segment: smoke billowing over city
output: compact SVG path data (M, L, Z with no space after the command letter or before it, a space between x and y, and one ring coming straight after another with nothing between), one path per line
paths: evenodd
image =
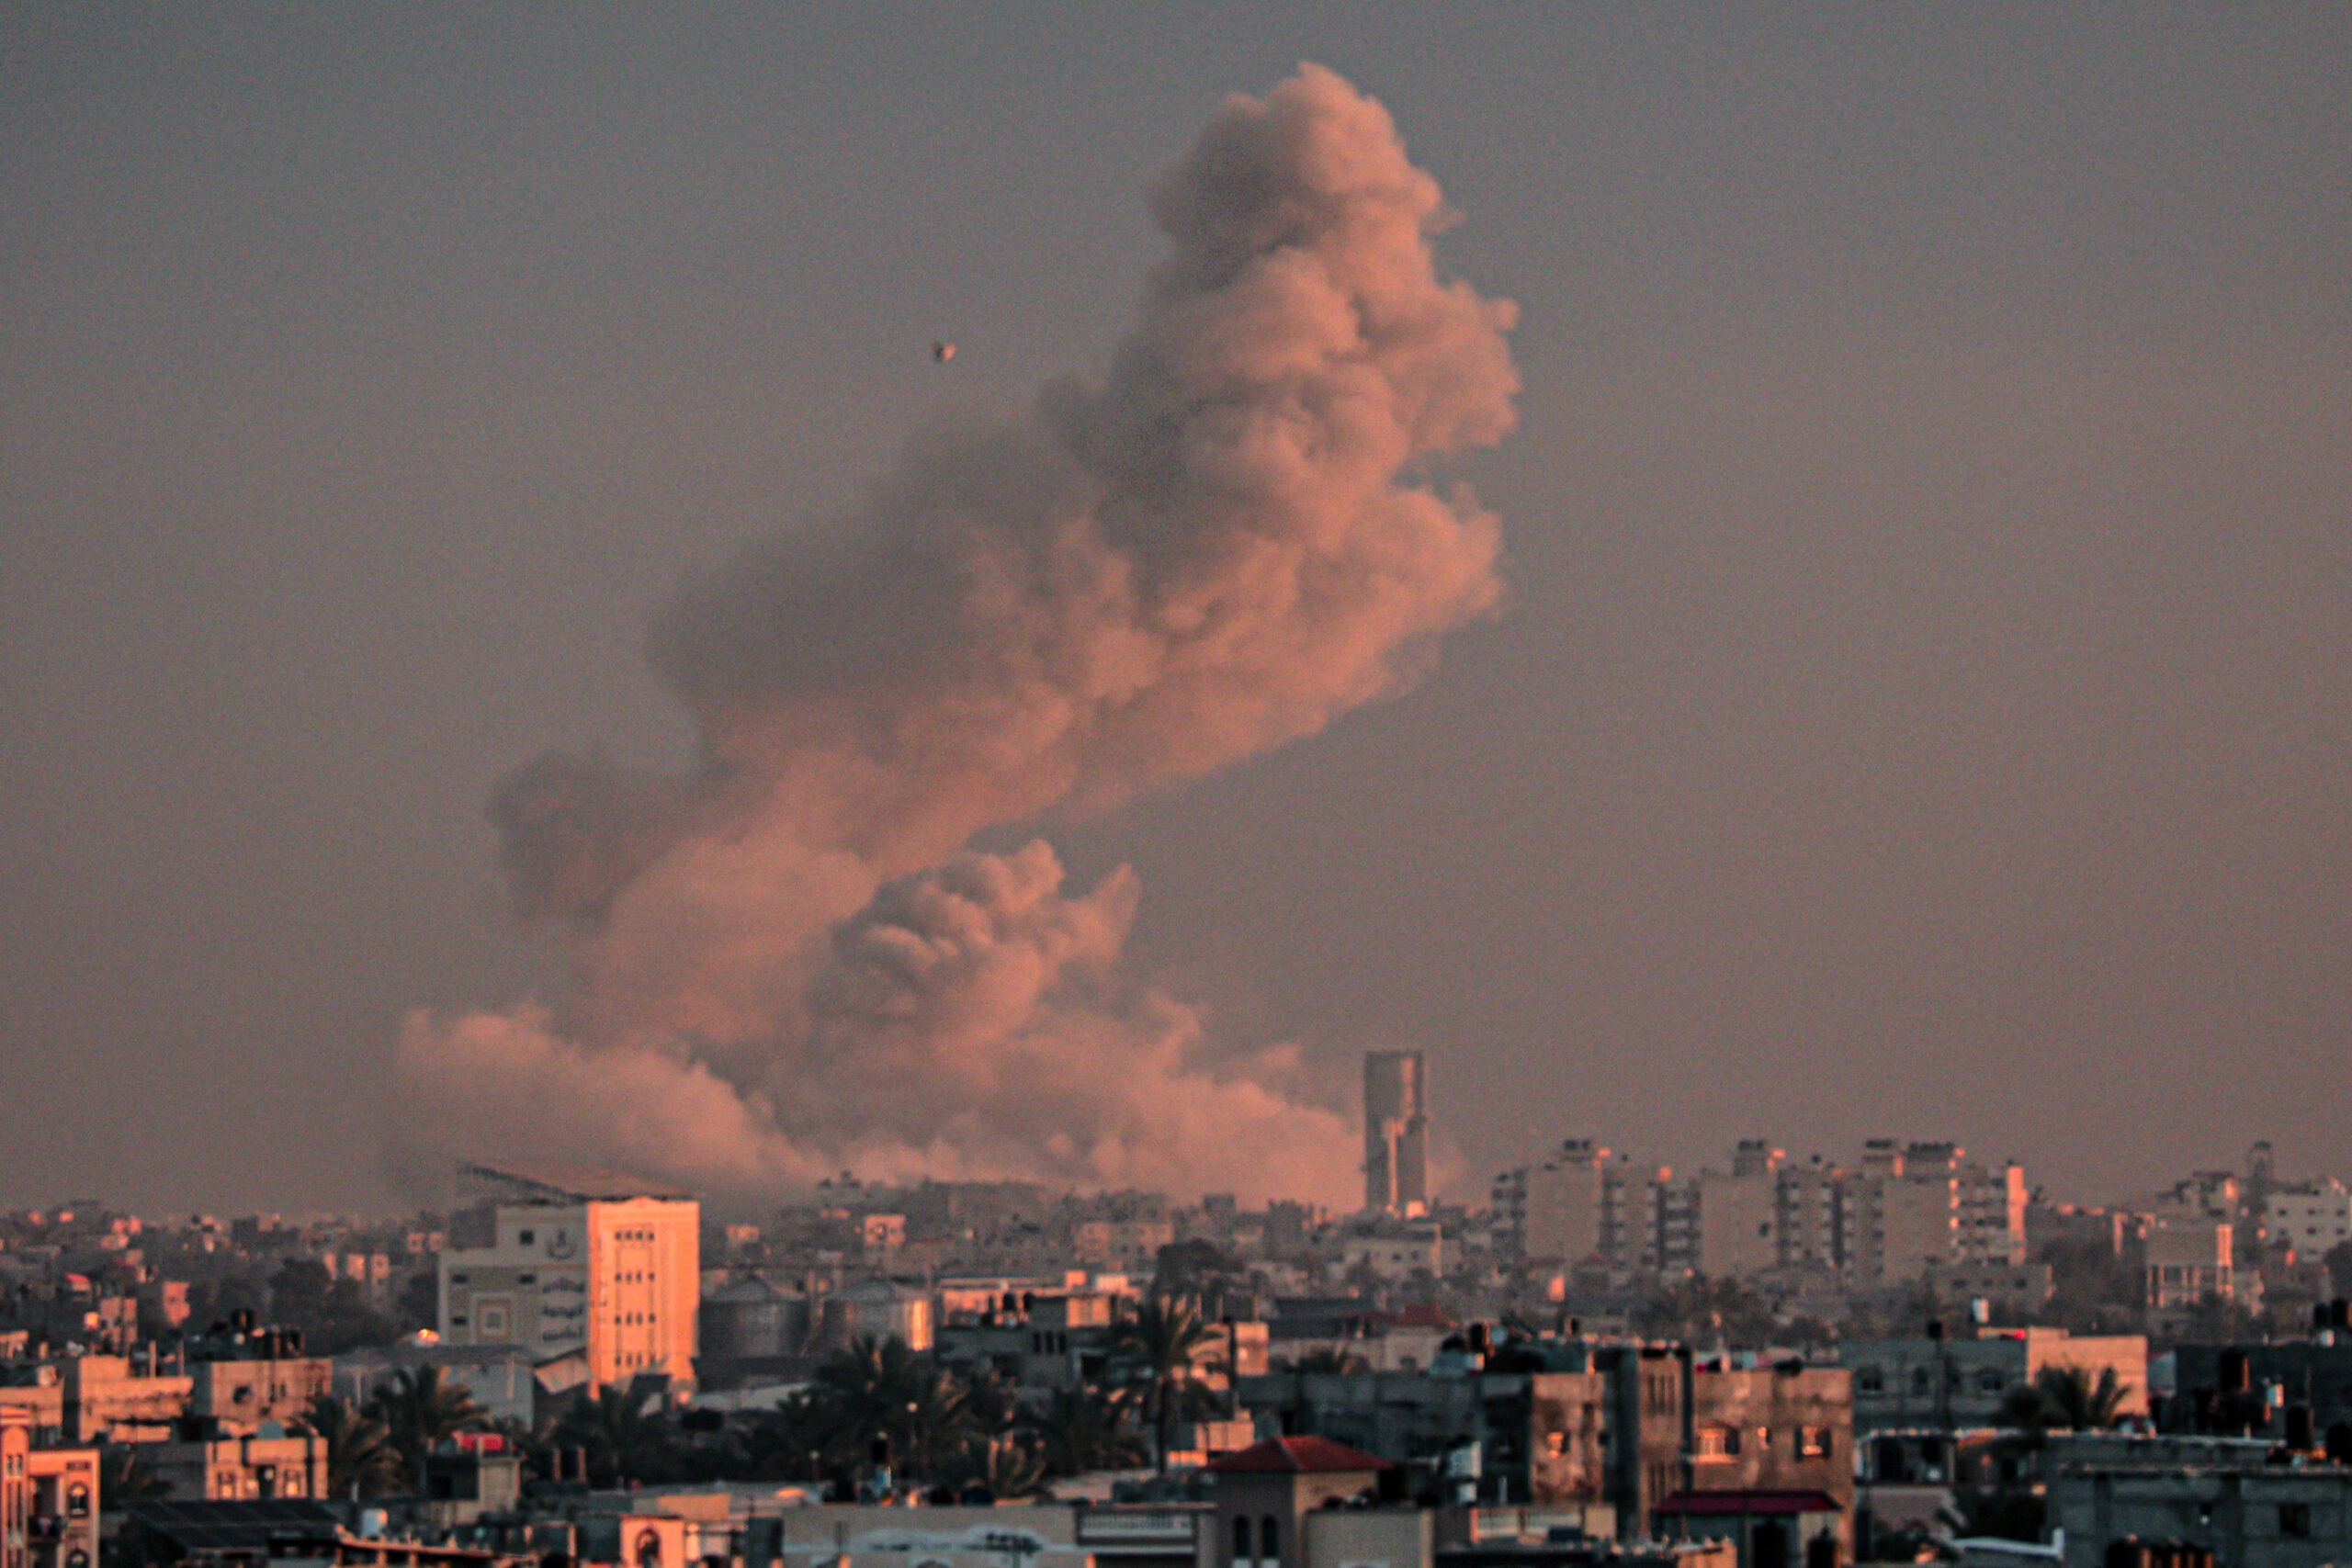
M1513 310L1443 276L1431 244L1450 216L1379 103L1311 65L1260 98L1234 97L1149 194L1168 251L1105 377L1056 381L1023 419L928 428L852 518L755 542L687 588L652 629L653 662L698 727L697 765L679 777L634 776L580 754L548 755L507 779L492 805L519 909L576 932L580 991L551 1004L412 1017L401 1039L401 1120L456 1148L503 1141L745 1192L779 1191L839 1171L1187 1189L1216 1179L1257 1196L1342 1194L1353 1182L1348 1128L1290 1052L1222 1047L1200 1012L1120 964L1140 888L1126 868L1073 888L1047 840L1020 835L1042 819L1094 813L1302 738L1413 681L1445 630L1496 606L1498 524L1441 465L1510 431L1517 381L1504 338Z

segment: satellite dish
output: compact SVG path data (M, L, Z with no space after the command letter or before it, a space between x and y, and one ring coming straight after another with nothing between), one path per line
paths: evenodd
M932 344L932 354L935 362L944 364L953 359L956 352L956 344L948 341L939 340Z

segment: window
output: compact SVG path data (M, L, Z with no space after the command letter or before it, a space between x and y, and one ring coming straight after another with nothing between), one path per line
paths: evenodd
M2278 1531L2281 1536L2291 1539L2309 1539L2312 1530L2311 1511L2309 1503L2291 1502L2278 1504Z
M1805 1425L1797 1428L1795 1456L1801 1460L1828 1459L1832 1450L1832 1429L1826 1426Z
M1911 1392L1915 1394L1925 1394L1930 1393L1932 1388L1932 1374L1928 1368L1921 1366L1912 1369L1910 1381Z
M519 1231L517 1239L520 1246L528 1247L535 1245L536 1241L535 1231L530 1228L525 1228Z
M2005 1385L2005 1377L1998 1368L1986 1368L1979 1371L1977 1377L1977 1386L1982 1393L2000 1393Z
M1698 1429L1696 1436L1696 1458L1702 1461L1719 1461L1736 1458L1740 1452L1740 1436L1737 1428L1720 1425L1710 1425Z
M77 1518L86 1517L90 1509L90 1489L86 1483L75 1482L68 1486L66 1495L66 1512L69 1517Z
M1884 1378L1881 1369L1873 1365L1867 1365L1856 1370L1854 1385L1857 1392L1866 1393L1876 1394L1884 1393Z
M1279 1558L1281 1550L1281 1535L1279 1524L1275 1516L1268 1515L1261 1517L1261 1559L1271 1562Z
M1252 1558L1250 1524L1248 1517L1237 1515L1233 1520L1233 1560L1237 1564L1250 1562Z
M1544 1433L1545 1451L1547 1457L1559 1458L1565 1455L1566 1449L1566 1435L1564 1431L1555 1430Z

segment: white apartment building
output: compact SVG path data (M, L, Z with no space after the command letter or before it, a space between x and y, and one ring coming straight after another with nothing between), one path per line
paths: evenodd
M2342 1181L2329 1178L2273 1190L2265 1196L2262 1213L2268 1238L2290 1242L2299 1258L2312 1260L2323 1258L2332 1248L2352 1240L2352 1192Z
M692 1382L699 1298L699 1204L687 1194L617 1173L572 1168L474 1166L466 1176L492 1199L493 1238L484 1247L444 1250L439 1256L440 1333L446 1345L517 1347L539 1364L579 1352L595 1385L625 1383L639 1373L665 1373L679 1382Z

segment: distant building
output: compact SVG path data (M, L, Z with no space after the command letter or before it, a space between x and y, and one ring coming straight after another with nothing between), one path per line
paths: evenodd
M446 1249L438 1254L440 1335L451 1345L514 1345L541 1362L578 1351L595 1385L625 1383L639 1374L664 1374L683 1384L692 1382L699 1291L699 1204L686 1193L615 1172L557 1167L469 1167L467 1174L490 1201L492 1236L487 1246Z
M2159 1217L2147 1232L2144 1240L2145 1304L2154 1310L2192 1308L2210 1296L2228 1301L2236 1295L2233 1259L2233 1226L2225 1221L2206 1217Z
M2264 1196L2262 1215L2268 1240L2290 1242L2300 1258L2322 1259L2335 1247L2352 1241L2352 1191L2341 1181L2331 1178L2268 1190Z
M1370 1052L1364 1057L1365 1209L1410 1215L1426 1212L1429 1200L1427 1175L1429 1123L1426 1101L1426 1066L1420 1052Z
M1731 1173L1703 1172L1698 1179L1698 1236L1696 1271L1710 1278L1737 1278L1763 1272L1780 1262L1774 1223L1778 1208L1779 1171L1786 1154L1763 1140L1750 1139L1737 1145Z

